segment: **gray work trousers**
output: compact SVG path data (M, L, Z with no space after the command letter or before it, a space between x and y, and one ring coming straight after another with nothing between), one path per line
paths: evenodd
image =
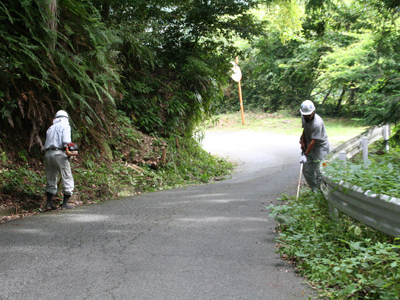
M61 178L63 187L63 191L64 195L72 195L74 187L74 181L69 160L67 156L64 151L60 150L51 150L46 152L45 157L45 169L47 181L46 192L56 195L58 189L57 184L58 175L61 174Z
M322 162L324 158L329 151L329 149L324 150L321 156L320 154L317 160L310 156L307 157L307 161L308 162L304 163L303 169L303 173L307 183L312 190L319 190L321 189L322 177Z

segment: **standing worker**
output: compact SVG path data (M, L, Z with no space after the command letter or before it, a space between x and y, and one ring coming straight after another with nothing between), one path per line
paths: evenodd
M68 205L68 201L73 194L74 182L70 164L69 157L66 153L67 148L71 142L71 128L69 124L69 119L68 115L65 111L61 110L57 112L53 121L53 125L47 130L46 138L46 142L44 146L45 154L45 169L47 181L46 189L47 201L46 208L52 210L57 209L52 202L53 197L57 192L57 178L60 173L63 187L63 192L64 196L61 209L71 209L75 207Z
M323 120L320 116L315 113L315 107L312 101L306 99L301 105L302 124L303 130L300 140L301 149L303 154L299 162L303 164L303 174L310 188L317 193L319 192L322 179L322 162L324 158L329 152L330 145Z

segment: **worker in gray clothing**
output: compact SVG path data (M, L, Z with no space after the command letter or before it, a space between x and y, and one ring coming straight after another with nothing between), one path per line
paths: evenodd
M319 192L322 179L322 162L324 158L329 152L329 148L330 146L325 126L322 118L315 113L315 107L312 101L306 99L301 105L300 112L302 116L302 122L303 132L300 139L300 144L303 153L299 163L303 163L303 174L310 188L315 192Z
M47 208L52 210L57 209L52 202L53 197L57 192L57 178L60 173L63 187L63 192L64 196L61 209L71 209L75 207L68 205L68 202L73 193L74 185L74 181L71 169L69 158L66 153L66 148L71 141L71 128L69 124L69 119L68 115L65 111L61 110L57 112L53 121L53 125L47 130L46 141L44 146L45 154L45 169L47 181L46 189L47 201Z

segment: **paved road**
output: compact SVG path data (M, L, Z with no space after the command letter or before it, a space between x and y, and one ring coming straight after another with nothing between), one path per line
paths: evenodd
M204 145L208 151L240 160L239 172L227 180L213 184L183 188L147 194L77 208L71 211L51 212L21 220L16 220L0 225L0 299L210 299L269 299L274 300L307 299L312 291L286 262L282 261L275 252L274 231L274 221L268 219L264 206L275 201L282 192L294 194L298 175L298 138L263 133L238 132L234 133L208 133Z

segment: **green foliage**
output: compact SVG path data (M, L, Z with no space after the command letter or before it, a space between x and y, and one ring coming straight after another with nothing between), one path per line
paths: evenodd
M221 180L224 176L228 174L226 171L232 169L232 164L223 159L211 155L200 146L200 144L192 139L185 139L179 143L183 144L183 149L176 147L174 140L170 140L169 143L170 150L167 157L170 162L166 165L166 169L172 173L176 172L181 175L184 182L190 182L194 183L199 180L204 183L206 183L215 179Z
M158 170L153 170L147 165L144 173L137 177L137 183L139 191L150 191L161 190L193 184L198 184L211 182L217 180L222 180L228 175L233 166L225 160L211 155L201 148L197 141L190 139L183 139L178 143L182 146L177 147L175 139L171 138L168 142L167 152L166 165Z
M400 48L399 38L400 36L398 30L394 30L384 34L376 41L377 45L378 55L382 57L381 59L382 63L378 66L381 74L372 87L368 91L367 95L370 103L366 109L367 120L372 124L379 125L386 123L397 123L400 118L399 112L400 104L399 96L400 88L399 77L400 71L397 63L400 58L399 54ZM399 131L396 129L397 141L398 139Z
M83 202L106 200L111 198L118 197L119 193L125 189L130 188L134 191L136 183L136 173L128 168L121 162L116 162L109 164L101 163L91 160L87 160L84 164L84 168L74 168L73 172L74 174L74 179L76 183L76 190L78 191Z
M0 160L2 163L6 163L8 159L6 153L4 152L0 152Z
M0 80L0 87L3 96L0 119L2 134L20 138L15 142L15 138L8 142L24 144L27 139L29 148L34 144L42 145L42 134L51 122L57 110L63 108L70 112L71 118L76 127L100 125L106 127L106 120L113 102L114 85L120 80L113 61L116 54L110 46L117 42L116 37L100 21L100 17L90 2L70 0L58 1L58 6L52 10L42 1L3 1L0 7L0 47L1 51L0 62L4 76ZM89 131L94 139L100 137L93 131ZM29 132L27 136L15 134L21 132Z
M295 1L277 0L272 2L268 5L261 5L255 13L261 15L263 20L267 21L266 31L272 31L280 33L280 37L282 41L289 41L298 38L302 29L302 25L304 16L305 9L303 1Z
M69 112L73 128L73 136L82 148L90 148L106 139L109 132L108 124L115 121L116 109L122 110L134 121L134 125L147 133L162 136L191 136L197 125L214 113L214 101L221 96L221 86L225 83L229 66L228 62L237 51L231 42L234 36L249 38L261 33L260 23L248 11L257 5L258 1L166 1L160 0L142 1L84 1L68 0L43 2L36 1L5 1L0 8L0 41L2 53L0 60L4 75L0 80L0 95L1 99L0 116L1 131L3 135L18 136L20 139L5 139L1 146L20 149L19 144L28 149L30 156L34 154L30 147L36 144L42 147L45 132L57 110L62 108ZM22 131L29 132L29 140L26 144L27 137L15 134Z
M289 200L285 204L266 207L271 210L270 216L276 219L279 223L278 251L282 257L294 263L300 272L313 285L318 288L321 296L331 299L398 299L400 295L400 288L398 284L400 275L397 271L400 261L400 239L393 241L368 227L351 219L344 215L340 215L337 224L328 217L328 209L326 200L320 195L312 193L303 193L298 201L286 197L282 200Z
M224 160L210 156L207 152L197 149L196 143L187 141L193 145L184 148L171 150L165 167L155 170L148 165L144 165L144 171L140 173L128 167L124 161L118 160L111 162L105 162L99 159L86 159L82 165L72 162L72 166L75 183L75 188L79 195L79 199L86 203L90 203L125 196L135 195L139 192L147 192L168 189L193 184L205 183L215 180L220 180L229 174L232 165ZM19 197L25 209L33 210L41 207L46 180L43 170L35 171L28 166L16 168L12 165L4 164L0 174L0 191L3 195L9 195L13 197Z
M268 1L268 13L263 15L268 22L267 33L262 37L254 40L248 48L246 60L241 64L243 77L242 81L244 105L247 109L273 112L282 108L297 111L300 103L306 99L311 99L316 103L317 109L325 115L338 115L355 116L364 119L367 125L381 125L385 123L397 123L399 119L399 74L398 70L399 52L399 4L394 1L377 1L373 0L355 1L317 1L307 1L304 12L302 2ZM223 101L219 106L220 111L238 111L236 86L232 84L227 87ZM295 30L293 24L286 26L285 20L292 18L298 22L303 15L301 32ZM278 12L284 12L284 16L280 16ZM400 135L396 128L396 136Z
M334 160L324 169L327 175L335 182L342 180L352 186L358 186L364 191L370 190L375 194L381 194L400 198L400 152L396 151L396 149L391 149L390 153L369 154L369 161L366 165L362 162L349 162L345 163L340 160Z
M261 39L253 45L258 52L249 54L250 58L244 62L241 66L244 77L242 85L244 106L248 109L253 110L262 110L266 112L275 112L284 109L292 109L297 111L301 102L311 97L311 93L315 85L315 79L317 75L317 69L321 56L330 48L322 47L320 43L307 43L294 39L283 43L278 32L271 32L265 39ZM233 83L225 94L224 100L220 106L220 111L234 111L238 109L237 101L238 97L236 92L237 86Z
M0 178L1 182L0 187L0 192L4 195L8 194L12 194L16 196L21 199L27 199L25 205L29 207L29 202L42 198L43 190L46 181L43 172L35 170L31 168L26 164L16 169L15 165L3 162L2 167L0 173ZM34 209L40 207L41 201L33 205Z
M117 116L116 109L124 111L142 131L164 137L175 136L191 136L198 125L217 111L239 110L236 82L228 83L230 62L237 54L247 61L240 62L244 78L242 83L244 104L248 109L274 112L283 108L297 110L300 103L307 98L315 101L323 113L355 114L366 119L369 125L397 122L399 117L398 84L398 4L392 1L365 0L361 2L353 1L250 1L225 0L211 1L192 0L176 1L167 0L89 1L66 0L45 2L35 1L3 1L0 7L0 65L3 71L0 81L0 132L18 138L1 140L1 145L18 153L21 145L29 150L28 155L34 155L33 145L42 145L45 133L56 110L63 108L70 113L74 129L74 137L84 147L91 147L105 139L109 131L108 125ZM240 52L234 44L239 38L251 41L251 48ZM267 4L257 11L258 17L253 13L260 3ZM29 136L15 134L20 132L29 132ZM227 86L222 103L223 91ZM51 8L51 2L58 6Z
M214 1L210 2L200 1L170 1L152 0L150 1L101 1L95 4L107 24L113 26L122 41L117 58L122 67L121 73L124 92L124 97L117 103L118 109L122 110L134 120L135 125L147 133L153 133L166 137L173 135L184 136L191 136L197 125L214 113L214 102L221 96L221 87L226 81L229 68L228 62L237 51L231 42L234 36L249 38L261 32L261 28L254 17L247 12L259 1Z

